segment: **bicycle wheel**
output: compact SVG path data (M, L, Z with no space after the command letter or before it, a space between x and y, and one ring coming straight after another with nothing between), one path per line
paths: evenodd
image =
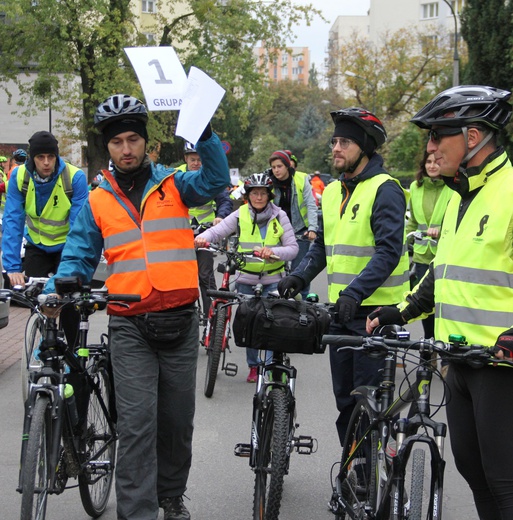
M207 362L207 366L204 389L204 395L210 398L213 394L217 376L222 351L222 347L225 333L226 319L226 315L227 311L225 307L218 306L214 316L210 336L211 340L207 352L208 357Z
M28 393L29 377L30 372L39 370L41 368L42 364L39 358L39 347L43 338L42 335L44 325L44 321L38 313L32 314L27 322L25 329L25 333L24 348L22 349L21 372L21 378L23 402L25 402Z
M93 361L90 373L98 389L98 393L91 387L87 409L87 419L85 433L82 443L82 450L87 461L78 479L81 499L85 511L94 518L99 517L105 510L108 502L113 480L116 451L115 433L109 424L101 405L101 400L108 411L110 402L111 384L107 369L106 361Z
M377 429L366 434L368 428L375 417L375 413L365 401L360 401L356 405L351 416L343 446L341 466L341 470L336 479L335 490L337 496L342 497L357 515L358 519L367 509L375 513L377 492L376 485L377 474L378 436ZM346 515L341 506L335 516L336 520L344 520ZM347 459L352 454L353 458L349 465L344 466Z
M278 388L272 390L269 394L269 402L261 420L260 442L257 456L254 498L253 520L278 520L281 503L284 476L287 471L289 454L287 449L289 428L289 415L287 409L287 397L286 392Z
M403 501L406 501L404 517L410 520L421 520L427 516L423 516L422 509L424 486L425 451L421 449L415 449L413 453L411 469L411 486L409 490L409 502L407 501L408 495L406 488L403 491ZM391 518L397 518L393 515L398 513L394 509L394 498L398 493L397 485L393 485L391 491ZM403 516L398 517L403 519Z
M20 520L44 520L46 516L46 511L48 495L49 475L49 464L48 455L51 448L51 407L49 397L43 396L37 398L34 406L24 460L22 462L21 476L22 484L22 495Z

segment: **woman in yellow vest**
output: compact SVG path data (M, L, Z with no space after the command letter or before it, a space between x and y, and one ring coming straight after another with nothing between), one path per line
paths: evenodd
M250 176L244 184L245 192L244 198L249 203L244 205L224 219L221 223L207 230L196 237L195 242L196 247L203 247L209 242L214 242L238 232L239 236L239 250L250 252L258 248L264 262L248 258L246 266L238 272L236 280L236 290L243 294L253 294L252 287L259 283L264 285L264 296L277 288L278 281L285 275L284 263L295 258L298 252L298 247L291 224L285 212L271 202L273 197L272 188L272 181L266 173L258 173ZM252 349L247 349L247 360L250 371L246 381L250 383L257 381L258 350ZM281 260L272 260L270 255L277 255Z
M413 261L415 268L415 277L417 282L422 279L435 255L437 246L437 242L446 208L453 192L443 181L440 174L440 166L436 163L435 156L426 151L419 165L415 180L410 186L410 217L406 226L406 233L420 231L428 234L420 239L414 239L413 246ZM434 337L434 316L432 315L422 320L424 336L428 338Z

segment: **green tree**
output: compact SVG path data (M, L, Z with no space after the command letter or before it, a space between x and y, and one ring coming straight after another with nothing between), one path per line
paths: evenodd
M92 126L94 111L98 103L114 92L124 92L138 96L142 94L123 49L128 46L147 45L147 36L138 31L131 0L36 0L3 0L2 6L7 22L0 25L0 47L2 54L0 77L20 82L20 71L36 69L41 78L52 84L51 99L60 100L61 108L75 116L69 118L68 134L87 141L89 173L106 165L107 155L99 135ZM217 80L237 102L230 98L226 106L234 110L242 130L247 129L252 115L264 106L268 90L263 87L262 72L256 67L252 48L263 40L272 58L271 48L285 48L287 37L301 20L309 21L320 12L310 5L298 6L291 0L278 0L272 3L243 0L163 0L155 17L155 26L143 28L145 33L152 32L161 45L173 45L186 69L193 64ZM150 140L173 145L175 114L153 115L150 122ZM28 85L23 92L26 106L47 107L48 90ZM61 81L52 80L58 73ZM225 117L221 109L218 117Z
M505 0L488 0L484 2L477 0L467 0L461 16L461 33L468 47L468 63L463 73L464 84L479 84L493 86L499 88L511 90L513 83L513 63L511 51L511 44L513 40L513 3Z
M425 133L420 131L415 125L408 124L396 139L390 144L387 164L389 171L415 171L421 158L426 145L426 138Z

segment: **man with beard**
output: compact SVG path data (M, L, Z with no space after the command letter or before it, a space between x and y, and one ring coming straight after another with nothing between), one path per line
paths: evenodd
M199 170L182 172L152 162L147 153L148 134L147 130L148 114L144 103L129 95L119 94L110 97L98 106L93 120L110 155L111 169L103 171L103 179L83 207L68 238L56 276L80 276L84 283L90 282L104 248L108 274L106 285L110 293L139 294L142 300L122 306L109 305L109 344L113 368L119 436L116 474L117 520L158 520L160 507L164 509L164 520L189 520L191 516L183 501L192 459L192 440L195 406L195 384L199 338L198 312L195 303L199 296L198 275L193 233L189 223L188 208L204 204L225 189L230 180L227 160L219 139L208 124L196 146L203 164ZM44 289L48 293L56 291L53 277Z
M339 180L329 184L323 192L323 224L312 246L300 264L290 275L279 282L278 289L283 296L292 297L327 267L329 301L335 304L338 319L330 327L330 334L365 335L366 315L377 306L389 302L399 302L409 286L408 261L404 230L407 195L397 180L392 178L383 167L383 159L375 150L386 141L386 130L375 115L361 108L349 108L330 113L335 125L331 142L333 165L340 174ZM344 441L347 425L355 403L351 391L359 385L375 385L379 380L378 372L383 365L383 360L375 360L358 351L337 352L336 347L331 347L330 354L333 389L339 414L336 422L340 443Z

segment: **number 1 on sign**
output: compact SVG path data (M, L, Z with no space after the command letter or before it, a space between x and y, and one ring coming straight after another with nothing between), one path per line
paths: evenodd
M148 65L155 65L157 72L159 76L159 79L155 80L156 85L157 84L173 84L172 80L166 79L166 78L163 71L159 61L158 59L154 59L149 62L148 61Z

